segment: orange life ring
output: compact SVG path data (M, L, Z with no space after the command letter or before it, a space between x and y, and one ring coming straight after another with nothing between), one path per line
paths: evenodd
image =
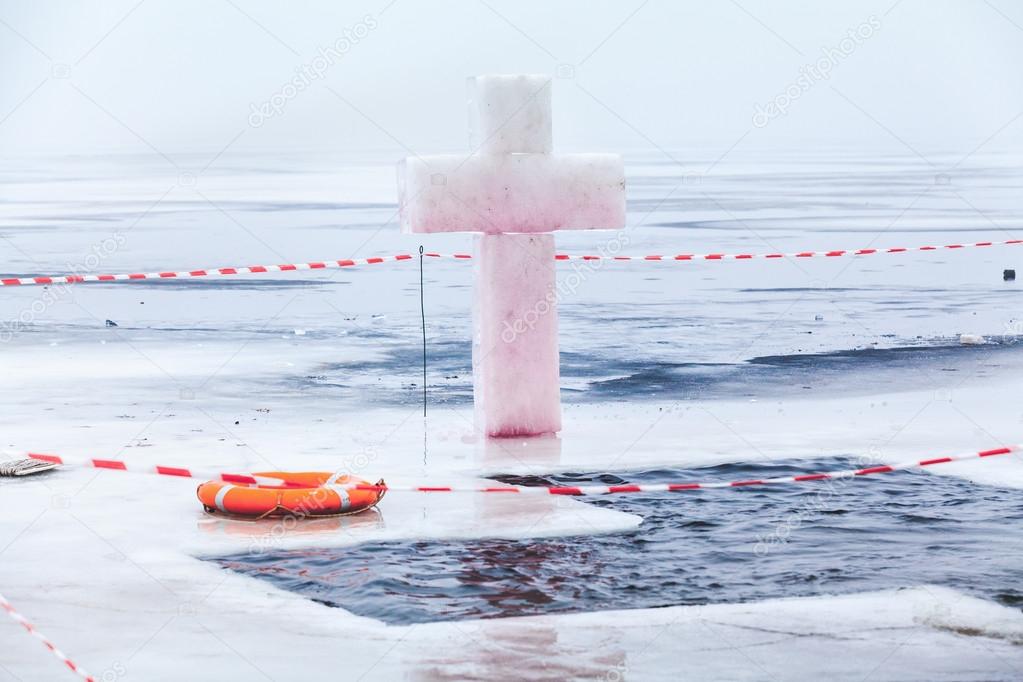
M255 476L282 480L282 485L245 486L217 481L208 481L198 486L197 496L207 513L221 513L256 518L293 516L302 517L322 517L357 513L373 507L383 498L385 490L362 490L345 487L353 485L384 486L382 479L376 485L353 476L323 472L261 472ZM295 483L309 486L304 488L290 485Z

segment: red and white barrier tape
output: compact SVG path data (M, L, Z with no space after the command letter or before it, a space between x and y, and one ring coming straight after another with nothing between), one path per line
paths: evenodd
M479 487L435 486L411 486L407 487L358 485L353 487L359 490L376 490L424 492L526 493L573 496L624 493L645 493L676 492L705 489L716 489L774 485L861 477L917 468L923 468L939 464L1003 455L1023 450L1023 444L972 453L906 462L899 464L762 479L728 481L627 484L604 486L501 486Z
M90 675L70 659L53 643L42 633L37 630L34 625L18 612L4 596L0 593L0 606L13 620L19 624L30 634L42 642L45 647L55 656L60 660L72 671L88 682L95 682L95 678Z
M229 483L245 485L258 485L281 486L282 480L275 478L269 478L247 473L231 473L191 468L156 465L147 465L131 464L122 460L83 458L69 458L56 455L30 452L24 454L25 457L60 465L79 468L90 468L123 471L134 473L209 480L218 480ZM304 484L286 481L282 484L286 487L308 487Z
M829 258L915 252L923 252L1014 245L1023 244L1023 240L1014 240L951 244L936 246L929 246L874 248L868 248L844 250L814 251L810 250L784 253L746 253L730 254L718 253L632 256L624 255L578 255L556 254L555 260L578 260L643 261L703 261L784 259Z
M367 258L363 259L346 259L290 264L268 265L257 265L242 267L227 267L181 271L172 271L141 273L69 275L0 279L0 286L67 284L95 282L113 282L166 279L182 279L314 270L343 268L364 265L380 264L386 262L412 260L414 256L407 254Z
M730 481L650 483L601 486L439 486L385 485L381 486L361 484L340 485L336 487L360 490L429 493L467 492L472 493L507 493L579 496L586 495L624 493L649 493L762 486L863 477L954 462L980 459L1021 452L1023 444L971 453L905 462L898 464L772 478ZM257 484L282 486L280 479L269 479L249 474L233 474L206 472L180 467L149 466L137 467L118 460L101 460L95 459L71 460L53 455L27 453L28 457L58 464L179 477L200 478L252 485ZM289 487L306 487L299 483L285 481L283 485Z
M100 274L45 276L0 279L0 286L19 286L151 280L184 279L329 269L411 260L414 256L407 254L359 259L344 259L291 264L266 265L142 273ZM1023 244L1023 240L996 241L928 246L852 249L852 250L806 251L786 253L746 253L730 254L718 253L632 256L626 255L600 255L556 254L555 261L580 260L584 261L679 262L699 261L756 260L855 257L882 254L964 249ZM472 260L472 255L459 253L447 254L426 251L425 257L461 260Z

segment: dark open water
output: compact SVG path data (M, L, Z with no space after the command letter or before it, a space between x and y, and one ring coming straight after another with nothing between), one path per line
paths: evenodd
M957 478L903 472L879 477L772 489L736 489L683 493L622 495L583 499L588 503L643 516L644 523L632 533L550 539L387 542L337 549L310 549L226 556L216 560L224 567L262 579L320 602L393 624L677 605L753 601L769 598L857 592L930 583L945 585L1010 606L1023 606L1023 501L1015 491L973 484ZM765 464L730 464L693 470L670 469L620 474L571 474L544 479L500 477L502 481L546 485L562 482L628 482L758 478L856 466L851 460L830 458Z

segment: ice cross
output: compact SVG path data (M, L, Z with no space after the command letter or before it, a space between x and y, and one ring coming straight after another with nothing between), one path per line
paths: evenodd
M625 178L621 157L610 154L552 154L551 77L539 75L489 75L468 79L472 156L445 155L409 157L399 164L398 181L402 231L407 233L476 232L474 260L473 362L476 427L490 437L520 436L558 432L561 428L554 231L568 229L621 229L625 221Z

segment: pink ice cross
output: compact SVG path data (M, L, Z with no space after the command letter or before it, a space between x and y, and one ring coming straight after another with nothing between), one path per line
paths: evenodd
M539 75L494 75L469 78L470 131L475 151L471 156L441 155L407 157L398 167L399 204L403 233L475 232L473 369L476 428L492 437L536 435L561 431L561 410L554 230L621 229L625 224L625 179L622 158L612 154L552 154L551 77Z

